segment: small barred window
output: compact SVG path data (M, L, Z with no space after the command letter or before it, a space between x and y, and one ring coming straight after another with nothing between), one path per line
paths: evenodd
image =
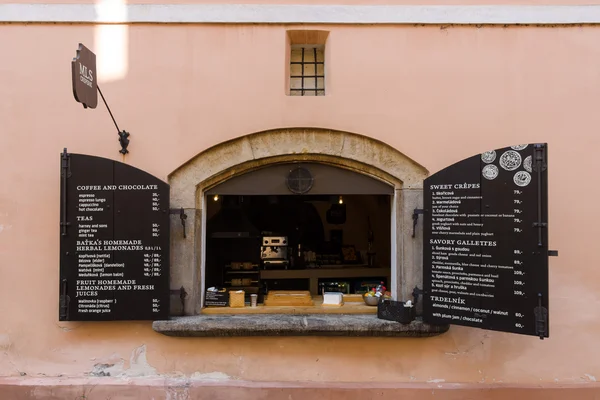
M290 77L290 95L295 96L325 96L324 71L324 51L323 46L294 46L291 48Z

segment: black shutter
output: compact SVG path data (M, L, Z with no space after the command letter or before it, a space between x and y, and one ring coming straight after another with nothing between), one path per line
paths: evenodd
M499 149L471 157L450 166L427 178L424 183L424 292L423 317L426 322L434 324L454 324L549 338L548 321L548 265L547 144L528 144Z
M122 163L98 157L78 154L69 154L65 151L61 157L61 231L60 254L60 302L59 319L66 321L149 320L168 319L169 310L169 185L148 173Z

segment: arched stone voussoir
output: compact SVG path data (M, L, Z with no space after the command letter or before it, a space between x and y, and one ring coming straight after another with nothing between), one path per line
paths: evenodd
M422 189L423 185L423 181L428 175L428 171L423 167L394 148L384 143L365 136L353 134L346 134L343 148L340 155L342 158L355 160L368 165L371 165L381 170L403 182L402 189Z
M171 173L168 178L171 189L171 207L195 208L195 204L196 186L207 179L246 161L254 159L250 142L247 135L243 137L220 143L203 151Z
M296 158L300 160L309 159L318 160L314 155L322 155L324 160L339 159L338 165L344 166L344 160L355 161L356 163L347 162L348 168L354 169L352 165L363 164L371 167L367 174L389 181L390 175L397 182L401 182L401 189L420 189L428 173L426 169L389 145L369 137L347 132L315 128L291 128L264 131L255 133L224 142L203 151L169 175L169 182L171 186L171 207L193 208L197 205L196 188L208 182L215 183L219 180L225 180L235 174L247 172L264 162L251 163L253 161L286 160L291 161ZM377 169L382 173L376 174ZM226 170L231 172L223 174Z
M339 131L335 131L322 129L298 128L292 129L282 129L259 132L248 136L254 155L256 159L278 156L284 154L319 154L336 156L340 156L342 151L347 133Z

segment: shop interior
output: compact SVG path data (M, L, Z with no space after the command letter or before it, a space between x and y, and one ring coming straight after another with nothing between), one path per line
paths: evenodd
M245 176L244 189L235 184L220 188L226 194L208 193L206 200L206 244L204 277L206 292L203 313L258 312L277 312L290 307L298 312L319 309L325 312L342 312L365 313L376 312L376 307L369 307L363 301L362 294L379 285L389 286L391 267L391 194L361 194L369 187L342 190L353 194L326 193L326 183L337 176L334 168L323 173L323 167L311 166L309 178L309 194L294 194L289 178L291 169L287 166L275 171L261 171L270 175L271 188L261 188L261 176L252 186L252 180ZM285 188L273 187L273 180L285 183ZM337 182L338 190L340 185L361 184L350 180L346 182ZM268 191L272 194L254 194L254 192Z

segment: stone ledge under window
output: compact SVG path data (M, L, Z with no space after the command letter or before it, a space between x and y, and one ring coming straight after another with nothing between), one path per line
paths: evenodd
M373 315L310 315L256 314L254 315L204 315L181 317L174 317L170 320L154 321L152 326L155 331L169 336L186 337L224 337L247 336L319 336L380 337L427 337L439 335L449 330L449 325L430 325L425 323L419 318L409 324L404 325L399 323L379 319Z

